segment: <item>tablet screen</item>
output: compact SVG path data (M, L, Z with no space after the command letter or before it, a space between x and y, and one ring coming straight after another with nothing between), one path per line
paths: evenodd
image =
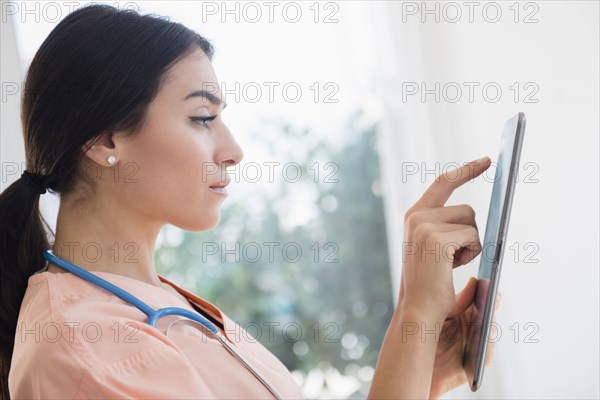
M494 184L491 198L482 250L478 275L478 280L485 279L490 280L492 275L492 270L497 254L501 250L500 245L501 240L500 233L500 224L508 188L509 177L512 166L511 161L513 157L514 146L515 142L516 124L507 123L502 134L501 149L497 160L494 178Z

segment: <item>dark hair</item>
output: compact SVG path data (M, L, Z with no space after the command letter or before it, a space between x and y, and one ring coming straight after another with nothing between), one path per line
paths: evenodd
M64 18L52 31L38 50L28 69L21 105L21 116L25 145L26 171L45 176L45 186L52 192L64 194L72 192L80 176L81 161L84 155L83 147L106 131L121 131L135 135L144 123L148 105L155 97L166 78L167 70L179 60L199 48L212 60L213 48L209 41L181 24L153 14L142 15L131 9L119 10L111 6L94 4L76 10ZM43 251L50 249L47 233L52 231L39 212L39 193L26 183L26 179L19 179L0 194L0 381L2 398L9 398L8 381L18 316L29 277L44 266Z

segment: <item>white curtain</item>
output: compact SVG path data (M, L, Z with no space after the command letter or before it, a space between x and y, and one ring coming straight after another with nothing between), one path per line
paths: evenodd
M370 42L374 47L376 92L384 108L380 139L385 201L395 297L400 277L403 214L435 178L435 172L486 155L496 160L503 122L521 110L527 114L527 127L508 237L511 248L506 248L500 289L504 298L497 317L501 332L493 365L486 369L482 388L473 394L467 386L448 393L444 398L598 398L599 355L598 188L599 2L543 2L478 3L469 22L465 3L423 2L380 2L369 5ZM448 204L470 203L476 210L480 236L484 231L492 185L490 178L467 183L453 195ZM461 290L469 276L477 275L478 259L454 271L456 291ZM497 5L503 14L498 22L491 22ZM475 88L473 102L467 99L469 85ZM463 99L456 100L456 86L463 88ZM440 83L439 100L435 100L435 82ZM496 101L494 87L502 88L502 96ZM487 83L489 91L485 98L480 89ZM422 88L433 91L421 99ZM417 84L420 93L411 94ZM457 10L463 11L459 21Z

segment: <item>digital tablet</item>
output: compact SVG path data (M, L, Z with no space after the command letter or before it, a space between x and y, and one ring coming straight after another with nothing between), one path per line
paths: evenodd
M505 123L502 133L500 151L496 164L496 169L484 239L482 248L474 306L475 322L468 331L468 339L463 361L468 380L473 392L481 386L488 341L498 339L488 337L492 321L502 262L515 187L517 180L520 156L525 127L525 115L521 112Z

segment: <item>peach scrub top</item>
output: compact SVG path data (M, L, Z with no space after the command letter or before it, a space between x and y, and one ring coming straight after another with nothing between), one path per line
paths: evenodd
M178 323L171 326L167 337L160 329L160 322L155 329L146 324L146 315L136 308L101 288L70 273L53 273L42 270L30 277L19 315L9 378L9 390L12 398L160 398L273 399L272 394L252 373L215 338L206 335L194 324ZM121 275L104 272L91 272L129 292L155 309L173 306L183 307L195 312L192 303L223 325L222 333L241 353L286 399L300 399L303 395L287 368L257 340L213 305L160 276L163 288Z

